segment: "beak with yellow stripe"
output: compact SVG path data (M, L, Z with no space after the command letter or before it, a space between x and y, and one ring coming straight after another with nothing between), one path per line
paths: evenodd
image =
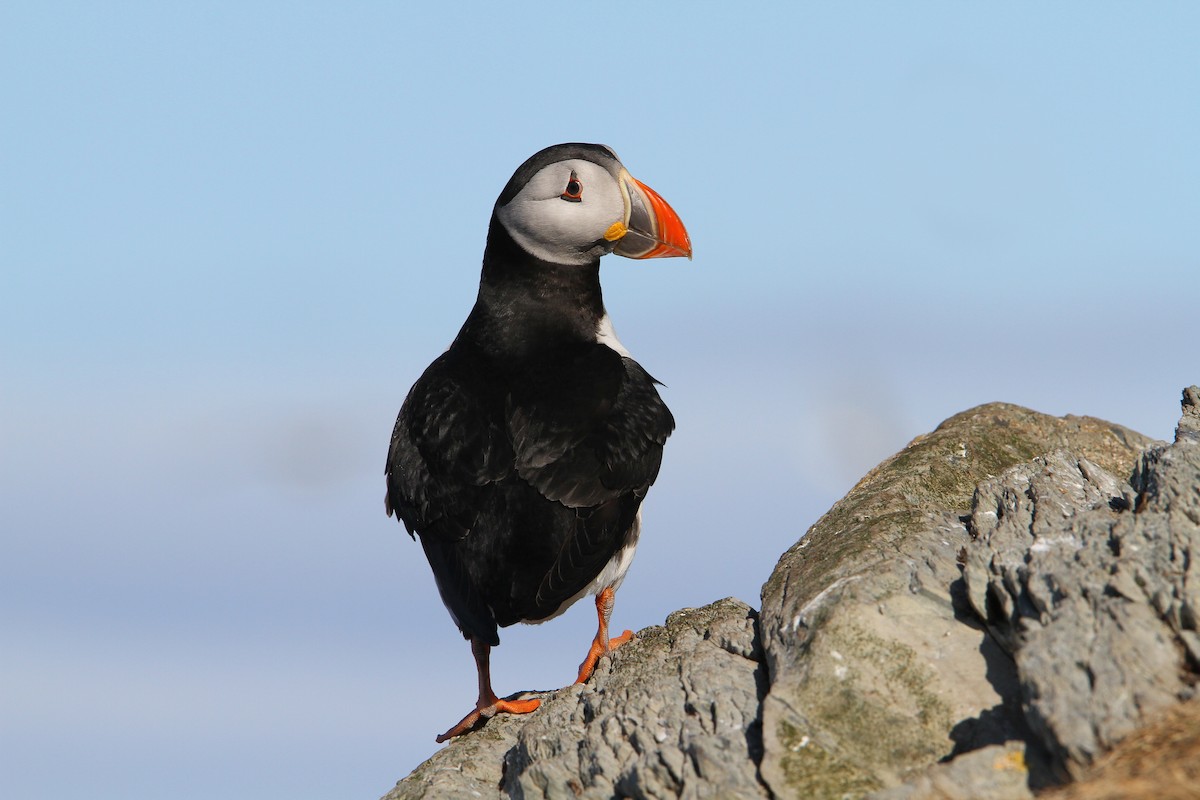
M616 236L620 240L613 252L617 255L637 259L686 256L690 261L692 254L690 238L679 216L657 192L631 176L623 167L619 179L626 211L624 233Z

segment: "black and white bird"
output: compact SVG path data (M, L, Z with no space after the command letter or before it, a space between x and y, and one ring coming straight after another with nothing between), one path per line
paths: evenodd
M599 626L576 681L588 680L599 658L632 637L630 630L610 640L607 630L615 593L631 563L640 533L640 505L659 472L664 444L675 424L656 388L656 382L618 341L602 301L598 262L609 252L635 259L692 255L689 237L678 215L655 192L632 177L609 147L572 142L545 148L520 165L499 196L491 218L476 303L449 349L429 366L408 393L395 424L386 465L386 506L421 543L445 606L471 647L479 674L479 696L474 710L437 739L441 742L471 730L498 712L527 713L539 706L536 699L500 700L491 689L489 649L499 644L498 627L551 620L584 595L594 594Z

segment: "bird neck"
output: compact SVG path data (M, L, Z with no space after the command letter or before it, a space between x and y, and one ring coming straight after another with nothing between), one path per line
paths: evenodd
M575 343L596 341L598 326L605 313L599 277L599 260L583 266L566 266L540 260L520 248L497 221L493 220L484 256L477 302L458 337L495 357L502 359L535 357L540 353Z

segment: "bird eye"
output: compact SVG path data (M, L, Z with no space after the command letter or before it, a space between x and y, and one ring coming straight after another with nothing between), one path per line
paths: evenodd
M582 198L583 185L573 170L564 192L560 196L561 199L570 202L581 202Z

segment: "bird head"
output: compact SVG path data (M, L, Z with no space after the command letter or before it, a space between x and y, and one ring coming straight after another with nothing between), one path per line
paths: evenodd
M682 222L674 210L653 190L631 176L611 149L602 145L573 143L551 146L530 157L514 174L496 202L494 216L520 248L543 261L576 267L596 262L600 256L610 253L636 259L681 256L692 257L691 242Z

